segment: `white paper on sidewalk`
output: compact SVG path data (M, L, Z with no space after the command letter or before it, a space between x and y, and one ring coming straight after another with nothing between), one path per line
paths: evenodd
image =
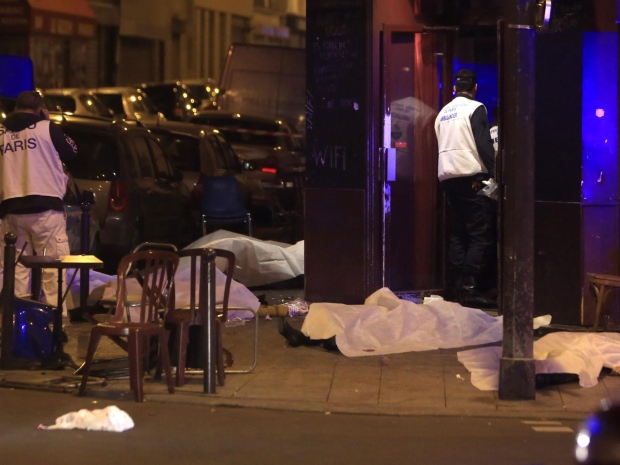
M57 418L55 424L49 426L39 425L38 429L50 430L57 429L79 429L95 431L123 432L134 427L134 423L131 417L124 411L115 406L109 406L102 409L96 409L92 410L86 409L82 409L76 412L71 412Z
M554 332L546 335L533 343L533 355L537 374L566 373L579 375L579 385L583 387L590 387L597 384L602 367L617 369L620 365L620 333L582 333ZM471 350L458 352L457 356L459 361L470 371L472 384L480 390L497 390L499 383L499 366L501 354L501 347L485 347Z
M503 335L502 321L501 317L494 317L478 309L464 307L459 304L438 299L431 299L428 303L420 304L400 299L387 288L382 288L368 297L363 305L348 305L333 303L312 303L301 330L312 339L325 339L335 336L339 350L346 356L382 355L415 351L421 351L487 344L500 341Z

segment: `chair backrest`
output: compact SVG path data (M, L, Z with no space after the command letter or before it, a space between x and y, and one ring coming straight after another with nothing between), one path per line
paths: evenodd
M147 250L165 250L175 252L177 252L177 248L174 244L168 243L148 242L144 242L137 245L132 251L132 253ZM141 265L142 267L142 263L136 262L129 262L128 267L125 271L125 273L128 277L137 271Z
M118 266L118 290L115 315L109 321L116 322L121 322L124 316L127 300L127 279L126 270L132 268L132 263L141 262L140 271L134 274L141 286L139 319L133 321L141 323L156 322L159 318L159 312L164 311L174 306L174 297L171 291L179 261L179 256L174 251L150 250L143 250L126 255L122 258Z
M206 277L207 270L202 267L203 259L205 264L209 249L201 248L196 249L184 249L177 252L180 257L190 257L190 302L189 307L191 314L191 321L195 323L200 323L200 305L202 301L206 306L208 296L204 295L208 289L204 288L202 290L200 286L201 280L201 273L205 273L202 278ZM219 319L223 322L227 321L228 309L228 305L233 274L235 265L235 256L233 252L221 249L213 248L217 258L223 258L226 262L223 272L226 276L222 303L218 308Z
M242 192L239 183L234 175L227 175L223 176L207 176L202 179L202 187L203 191L202 196L201 210L204 215L216 218L230 218L243 217L247 215L247 211L245 207Z

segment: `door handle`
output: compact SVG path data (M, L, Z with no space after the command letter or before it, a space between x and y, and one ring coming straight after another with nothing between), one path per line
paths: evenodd
M384 151L386 170L386 181L391 182L396 181L396 148L391 148L385 147L381 149Z

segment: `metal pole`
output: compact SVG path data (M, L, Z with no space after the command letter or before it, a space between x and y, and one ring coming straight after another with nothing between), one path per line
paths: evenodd
M88 202L82 202L81 207L82 214L81 215L81 224L80 247L81 253L85 255L89 253L90 249L90 214L91 204ZM89 268L80 268L80 307L83 311L87 305L87 301L89 293Z
M12 368L13 359L14 325L13 303L14 293L15 269L16 250L15 245L17 239L15 235L9 232L4 237L5 246L4 251L4 270L2 296L0 304L2 309L2 335L0 361L0 366L4 369L8 369Z
M502 164L502 214L501 235L503 243L501 277L501 311L504 323L503 346L499 376L499 398L506 400L527 400L535 398L535 366L533 358L534 259L534 133L535 33L527 9L530 2L526 0L510 0L506 9L506 29L503 53L505 58L503 82L505 87L501 88L503 153Z
M199 304L199 308L202 333L201 341L204 364L203 391L205 393L212 394L216 393L217 338L216 325L216 303L215 292L216 288L215 279L215 261L216 255L214 250L210 249L206 249L201 256L200 273Z

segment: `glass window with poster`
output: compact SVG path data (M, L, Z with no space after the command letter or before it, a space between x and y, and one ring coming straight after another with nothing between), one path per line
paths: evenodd
M30 55L33 61L34 67L34 79L36 86L43 89L50 88L56 88L65 86L66 64L68 45L68 39L51 37L30 36Z

